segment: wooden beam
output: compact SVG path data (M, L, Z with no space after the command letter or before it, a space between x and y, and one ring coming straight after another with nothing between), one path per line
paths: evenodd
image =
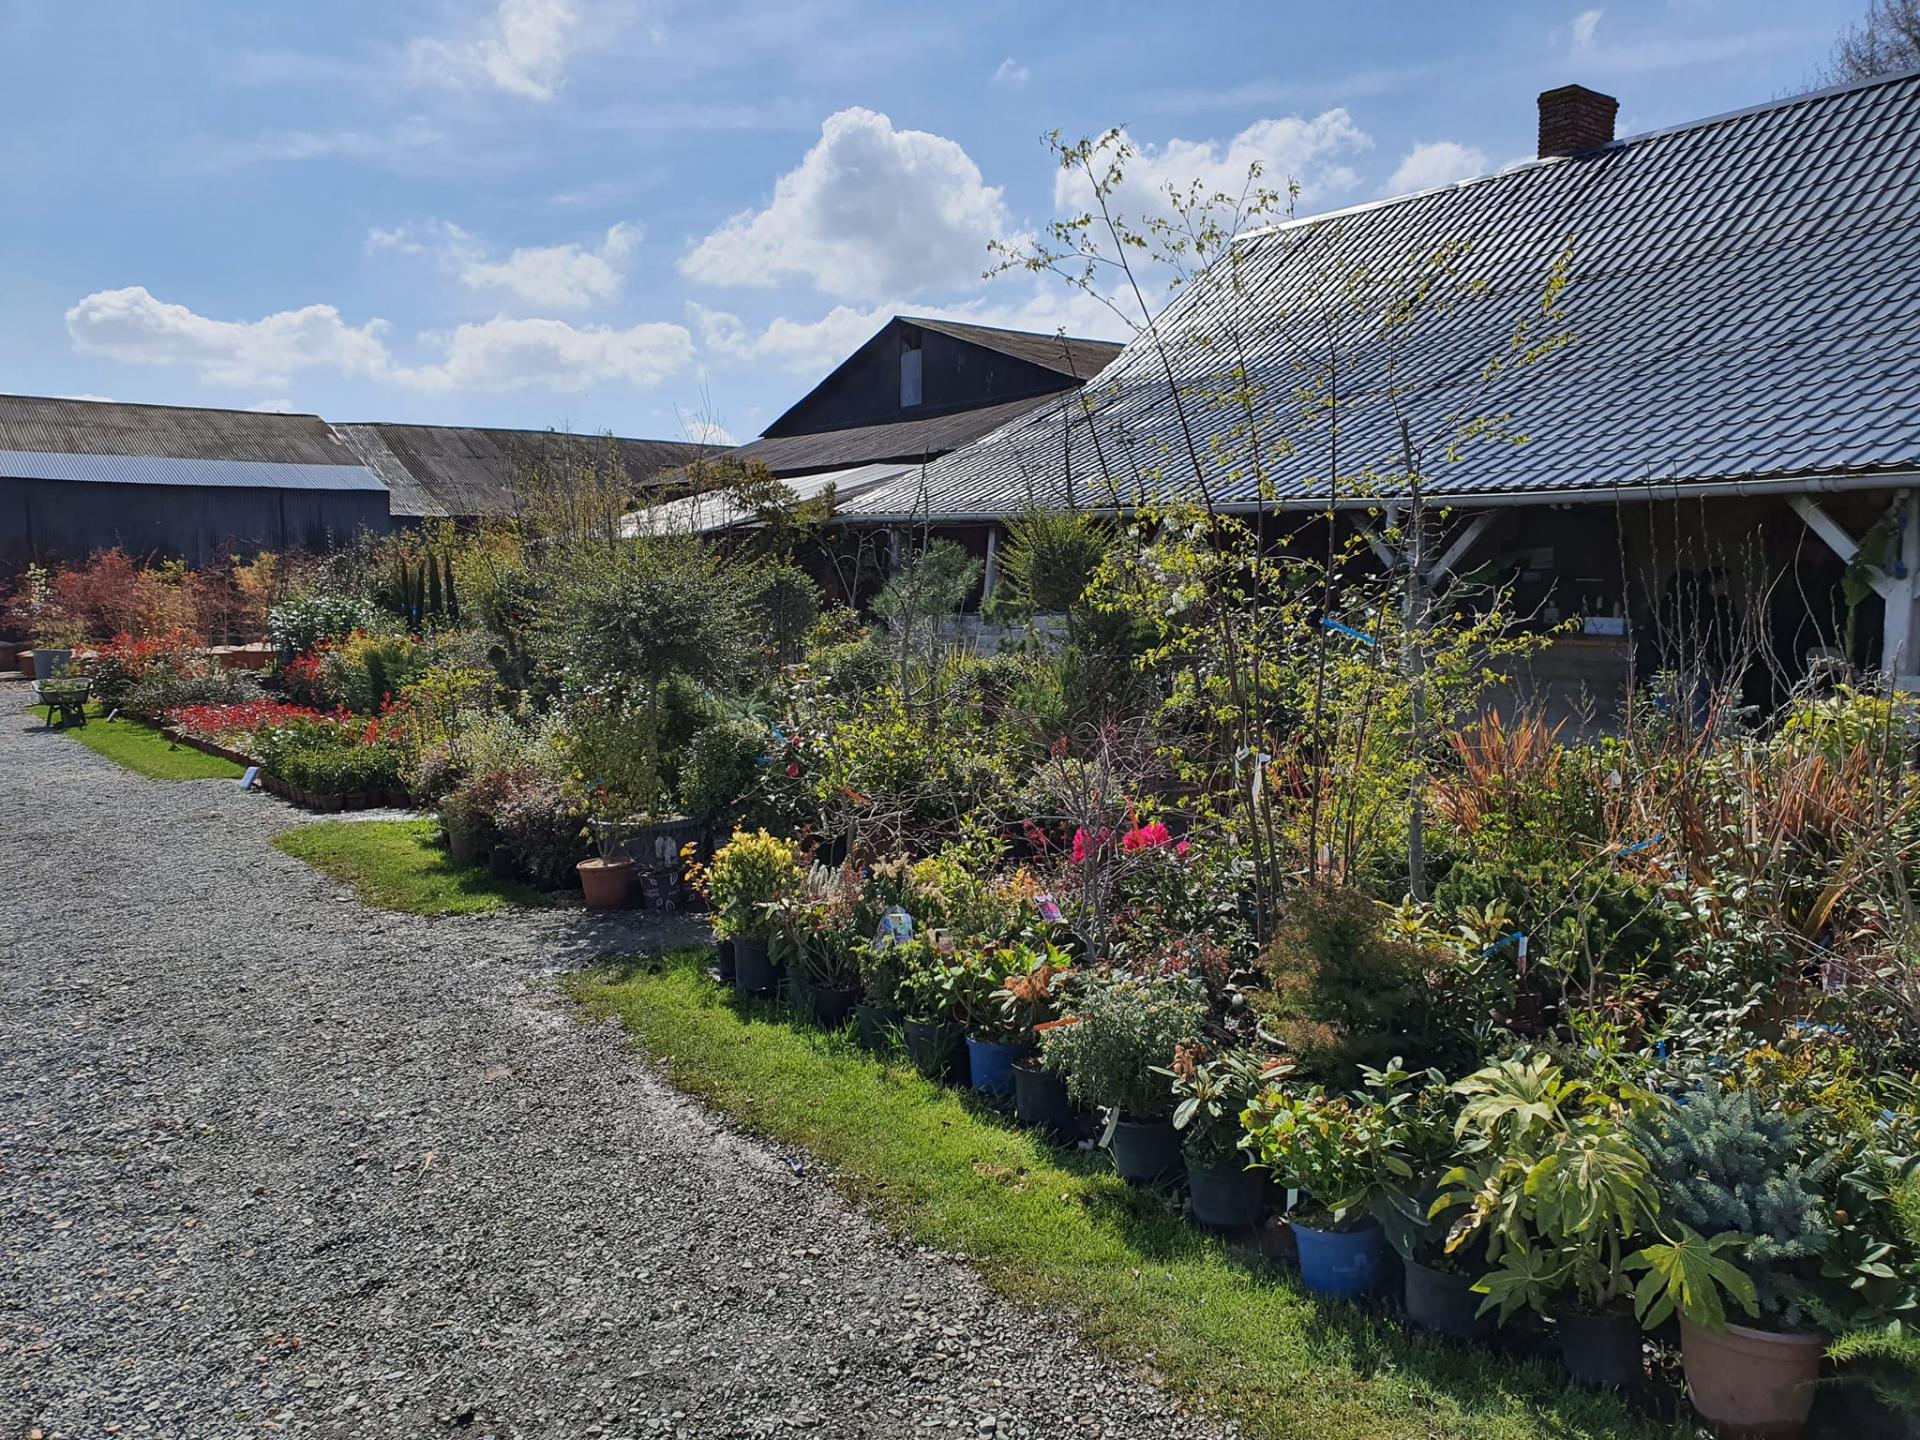
M1904 491L1897 505L1897 543L1901 574L1885 577L1888 588L1882 591L1885 603L1882 655L1882 667L1894 689L1910 692L1920 687L1920 657L1917 653L1916 602L1920 602L1920 492Z
M1462 560L1470 548L1486 532L1493 520L1492 513L1483 511L1472 516L1448 547L1426 572L1425 579L1429 587L1437 592L1447 588L1453 570Z
M1844 563L1851 564L1860 551L1859 543L1812 498L1803 494L1789 496L1789 503L1811 529ZM1891 597L1896 581L1877 567L1870 567L1867 578L1874 589L1884 600Z
M1356 530L1365 539L1384 567L1391 571L1404 563L1404 557L1390 546L1364 519L1356 517L1354 523Z

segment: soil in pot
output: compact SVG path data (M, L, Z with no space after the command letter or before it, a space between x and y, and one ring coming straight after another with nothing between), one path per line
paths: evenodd
M1013 1065L1013 1080L1016 1120L1022 1125L1040 1131L1057 1145L1077 1144L1081 1130L1079 1117L1069 1097L1065 1083L1061 1078L1044 1069L1037 1058L1030 1057Z
M1404 1302L1409 1321L1415 1328L1462 1341L1472 1341L1487 1329L1485 1320L1476 1317L1484 1297L1472 1290L1474 1278L1467 1275L1432 1269L1409 1258L1404 1260Z
M1296 1240L1302 1283L1312 1292L1333 1298L1356 1300L1373 1293L1380 1287L1385 1236L1377 1223L1369 1220L1355 1228L1342 1230L1324 1229L1296 1222L1291 1226Z
M1232 1160L1223 1165L1198 1165L1188 1158L1187 1167L1189 1193L1194 1219L1207 1228L1225 1231L1245 1230L1260 1224L1266 1212L1266 1171L1250 1170Z
M767 939L763 936L742 936L735 940L735 985L738 992L744 995L767 995L773 993L777 975L769 956Z
M864 1000L855 1005L856 1039L862 1048L874 1053L883 1053L891 1048L900 1025L900 1016L870 1000Z
M967 1083L969 1078L967 1053L963 1035L950 1022L906 1020L902 1027L907 1052L918 1069L930 1078L948 1080L961 1084Z
M1826 1346L1825 1336L1806 1334L1780 1334L1729 1323L1723 1332L1695 1326L1681 1319L1682 1364L1695 1408L1724 1440L1793 1440L1804 1432Z
M976 1092L1002 1098L1012 1095L1014 1086L1013 1065L1032 1053L1032 1045L1026 1042L1009 1043L980 1040L970 1035L966 1039L972 1087Z
M1637 1385L1642 1377L1642 1330L1633 1315L1627 1312L1595 1312L1566 1308L1554 1312L1563 1364L1569 1375L1580 1384L1598 1388L1626 1389Z
M1170 1120L1132 1121L1121 1119L1114 1125L1110 1145L1117 1173L1131 1184L1151 1184L1176 1177L1183 1167L1179 1134Z
M577 862L576 866L587 908L596 911L611 911L623 908L627 902L633 874L633 861L624 858L611 860L592 858Z

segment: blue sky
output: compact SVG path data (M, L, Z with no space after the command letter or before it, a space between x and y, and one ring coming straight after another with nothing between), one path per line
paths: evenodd
M1622 134L1774 99L1807 83L1864 0L1621 0L1605 4L1510 3L1178 6L796 0L763 5L585 0L334 0L303 6L249 0L0 0L0 391L319 412L329 418L553 427L675 438L711 423L740 440L755 434L891 313L930 312L1048 330L1112 334L1112 321L1085 299L1019 276L982 283L986 238L1031 233L1064 203L1039 135L1123 126L1142 150L1135 204L1151 204L1151 179L1230 179L1253 157L1302 184L1302 214L1478 173L1532 155L1537 91L1573 80L1620 97Z

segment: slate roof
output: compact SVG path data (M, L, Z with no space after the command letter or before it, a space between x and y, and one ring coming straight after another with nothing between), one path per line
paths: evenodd
M1805 486L1811 477L1920 471L1920 72L1798 97L1417 194L1280 226L1250 240L1234 274L1217 269L1183 292L1161 321L1214 499L1235 508L1324 505L1329 472L1325 422L1303 419L1296 391L1328 352L1328 313L1342 277L1368 272L1359 292L1377 317L1386 297L1381 281L1449 245L1461 245L1458 275L1487 291L1402 337L1396 374L1419 387L1401 401L1415 435L1434 440L1423 468L1429 493L1462 504L1477 496L1577 499L1732 481ZM992 518L1038 503L1129 504L1196 490L1177 412L1149 342L1136 341L1086 390L1048 402L913 475L854 497L841 513L848 518ZM1396 465L1396 429L1386 395L1387 347L1367 325L1347 324L1340 424L1341 475ZM1571 255L1562 311L1570 342L1555 355L1479 384L1487 360L1507 356L1516 321L1535 319L1550 270L1563 251ZM1461 418L1497 416L1510 439L1479 439L1448 459L1446 440ZM1254 422L1233 402L1227 368L1244 356Z
M1053 398L1028 396L1008 402L911 420L753 440L733 452L740 460L757 460L782 475L876 463L918 464L963 446L1012 420L1053 404Z
M514 482L521 466L573 452L598 457L608 438L559 432L485 428L372 423L333 426L369 468L383 477L392 492L391 513L397 517L438 517L473 518L508 515L514 511ZM657 477L717 448L696 443L614 438L611 442L636 491L655 483Z

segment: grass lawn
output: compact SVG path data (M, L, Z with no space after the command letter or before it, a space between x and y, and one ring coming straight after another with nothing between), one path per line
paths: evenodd
M527 885L495 879L485 868L458 865L435 840L436 824L430 820L384 821L321 821L289 829L273 838L274 846L351 887L362 901L381 908L427 915L480 913L516 906L544 906L545 897Z
M152 779L167 781L214 779L237 779L244 771L229 761L174 743L153 726L133 719L106 720L99 706L88 705L88 722L84 727L70 726L61 731L90 749L132 771ZM45 709L37 711L44 719Z
M617 1016L679 1084L765 1137L806 1148L831 1168L836 1182L894 1232L965 1256L1001 1293L1069 1313L1097 1346L1151 1363L1169 1385L1238 1419L1250 1435L1305 1440L1538 1440L1542 1437L1638 1437L1669 1433L1606 1397L1572 1390L1542 1366L1409 1337L1396 1324L1309 1297L1288 1279L1255 1274L1174 1214L1165 1201L1119 1183L1101 1156L1056 1152L982 1110L972 1100L861 1053L846 1037L795 1029L767 1006L740 1008L703 975L701 956L685 953L627 973L574 976L568 987L591 1013Z

